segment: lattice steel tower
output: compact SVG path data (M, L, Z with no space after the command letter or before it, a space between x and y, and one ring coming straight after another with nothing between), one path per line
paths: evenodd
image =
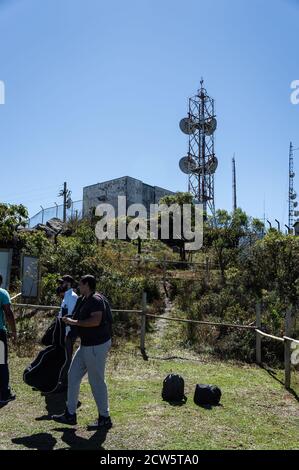
M296 200L297 195L295 191L294 190L294 179L295 175L294 168L294 150L292 142L290 143L289 156L289 195L288 199L289 211L288 223L289 229L292 234L293 230L294 220L294 215L298 216L297 215L297 211L293 211L298 205L297 201Z
M201 86L196 95L189 99L189 104L188 117L181 120L180 125L181 131L189 136L189 146L187 156L182 158L179 163L180 168L184 173L188 174L188 190L194 197L196 201L203 204L204 209L204 213L208 214L208 209L214 217L215 211L214 175L218 165L218 161L215 155L214 146L214 135L217 125L214 109L214 101L207 93L202 79L200 83Z

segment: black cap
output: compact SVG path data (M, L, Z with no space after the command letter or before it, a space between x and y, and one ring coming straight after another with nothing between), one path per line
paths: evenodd
M62 284L63 283L65 282L70 283L73 285L75 283L74 278L70 275L66 275L62 276L62 277L58 279L58 282Z

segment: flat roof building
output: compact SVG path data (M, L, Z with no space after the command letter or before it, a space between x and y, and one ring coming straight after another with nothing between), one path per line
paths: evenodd
M83 190L83 216L88 216L95 207L102 203L110 203L114 208L116 216L118 215L118 196L126 196L127 207L133 204L144 204L149 214L150 205L159 203L161 198L166 195L171 195L175 193L166 189L144 183L140 180L127 176L122 177L84 187Z

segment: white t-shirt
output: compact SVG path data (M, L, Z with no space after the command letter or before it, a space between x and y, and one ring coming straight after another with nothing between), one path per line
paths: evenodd
M58 314L58 318L62 318L63 309L67 307L67 316L71 316L74 310L78 297L78 296L71 287L70 289L65 292L64 297L62 301L60 310ZM66 329L66 337L70 331L71 328L67 324Z
M67 308L67 316L71 316L78 298L78 296L71 287L70 289L65 292L64 297L62 301L60 310L58 316L60 318L62 317L62 313L64 308Z

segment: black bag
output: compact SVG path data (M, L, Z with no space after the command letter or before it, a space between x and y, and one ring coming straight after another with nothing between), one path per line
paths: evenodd
M55 331L56 320L54 320L50 325L44 334L41 340L41 344L45 346L49 346L53 344L54 340L53 337L54 329Z
M67 362L67 356L64 344L65 332L65 326L61 319L56 318L55 324L52 337L53 339L53 344L47 347L37 355L36 359L26 368L23 374L23 379L26 384L46 394L55 392L59 389Z
M184 393L184 379L179 375L174 374L170 374L163 380L162 399L165 401L176 403L186 403L187 399Z
M113 318L109 301L108 300L104 294L100 293L95 293L94 295L102 300L104 304L104 310L105 308L104 314L105 312L105 317L104 321L108 323L110 326L111 327L113 323Z
M194 403L200 406L204 406L207 405L216 406L219 404L221 397L221 391L217 386L201 384L197 384L195 389L194 398Z

